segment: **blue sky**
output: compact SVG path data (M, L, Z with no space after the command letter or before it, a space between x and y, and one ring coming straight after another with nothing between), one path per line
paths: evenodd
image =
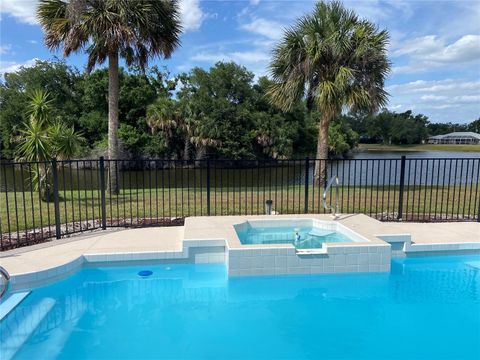
M345 5L356 10L360 16L373 21L390 32L389 56L393 64L393 70L387 82L387 89L391 95L388 108L395 111L411 110L428 115L432 122L469 122L480 117L480 1L387 1L373 0L367 1L344 1ZM182 20L185 30L181 38L182 44L170 60L153 60L152 64L166 65L172 73L187 71L195 66L207 68L221 60L233 60L245 66L258 76L266 74L271 48L282 35L283 29L294 23L297 18L311 10L314 5L314 1L270 1L264 0L220 1L181 0ZM19 66L32 64L35 59L51 59L54 55L45 48L42 42L43 34L35 19L36 0L1 0L0 41L0 73L16 70ZM68 63L83 69L87 57L79 53L67 59Z

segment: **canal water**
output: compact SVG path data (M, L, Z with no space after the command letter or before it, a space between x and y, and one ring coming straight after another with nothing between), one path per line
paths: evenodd
M406 156L404 173L405 185L447 186L457 184L477 184L480 180L480 153L431 151L417 152L395 152L363 151L354 154L348 159L329 161L327 165L328 177L337 175L341 184L351 186L369 186L400 185L401 172L401 155ZM212 161L209 175L211 187L243 188L269 186L287 186L304 185L308 175L308 182L313 183L315 162L311 160L306 170L306 160L282 161L276 167L274 162L243 162L241 168L225 166L225 163ZM120 188L131 188L190 187L203 188L207 186L208 172L203 162L203 166L195 168L159 168L152 170L123 170L119 172ZM89 160L77 166L65 164L59 167L59 176L58 181L60 190L99 189L100 176L99 169L90 169ZM27 166L11 166L4 163L0 167L0 191L22 191L31 189L30 171ZM91 164L96 168L98 160L94 160Z

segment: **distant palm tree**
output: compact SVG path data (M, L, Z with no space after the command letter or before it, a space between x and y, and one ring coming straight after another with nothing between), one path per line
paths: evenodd
M147 107L146 122L153 136L158 128L163 132L166 142L166 147L170 146L170 141L173 135L173 130L180 124L180 113L177 107L177 103L172 99L164 97L160 97L155 100L155 102Z
M204 127L200 125L198 128L195 128L196 134L190 138L190 142L195 146L196 151L195 158L198 160L202 160L208 155L206 151L210 148L216 148L222 145L221 141L212 137L210 137L206 134L213 134L218 133L218 128L209 129L205 131Z
M328 159L328 130L330 122L345 109L375 111L386 103L388 95L384 89L384 81L390 70L390 64L387 57L388 31L379 29L371 22L359 19L355 13L344 8L340 2L318 2L312 14L303 17L291 28L285 31L283 38L274 50L270 68L274 83L269 90L269 95L272 102L284 110L290 110L297 101L306 99L309 110L316 109L320 111L318 139L316 159ZM315 167L315 179L317 183L324 182L326 178L326 161L319 161Z
M96 64L103 64L108 58L109 72L109 90L108 107L109 111L108 142L108 159L114 159L118 157L118 113L119 85L119 57L124 58L127 65L136 65L143 69L148 63L149 57L156 56L170 57L172 53L179 44L181 29L179 18L179 6L177 0L40 0L36 14L45 33L45 44L52 49L56 49L63 45L64 56L68 56L72 53L84 49L88 56L87 71L91 71ZM119 193L119 187L116 170L110 172L110 192L115 194Z
M146 115L146 122L153 136L157 129L168 132L172 131L177 125L176 119L179 117L179 113L176 107L176 102L172 99L163 97L159 97L152 104L147 107Z

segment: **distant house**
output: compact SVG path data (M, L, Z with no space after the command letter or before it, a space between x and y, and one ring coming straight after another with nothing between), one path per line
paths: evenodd
M431 144L480 144L480 134L473 132L453 132L448 134L432 136L428 138L428 143Z

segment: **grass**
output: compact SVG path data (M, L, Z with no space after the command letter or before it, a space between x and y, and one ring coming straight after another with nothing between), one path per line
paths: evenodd
M359 150L376 151L410 151L414 152L419 151L440 151L463 152L480 152L480 145L464 145L442 144L434 145L436 144L427 144L405 145L396 145L374 144L359 144Z
M207 215L207 193L205 189L201 190L192 188L173 188L169 189L124 189L119 196L111 196L107 193L106 200L107 226L120 219L125 219L127 223L139 219L152 218L157 219L178 217ZM274 203L274 209L282 214L303 213L305 208L305 186L273 187L264 189L260 188L212 189L210 196L211 208L211 215L263 214L265 200L272 199ZM414 214L415 218L420 220L428 218L428 214L435 214L437 218L455 217L459 214L474 217L478 210L478 194L479 184L446 187L414 186L405 188L403 207L404 214ZM22 192L0 193L0 224L2 233L15 232L54 224L54 205L39 200L38 193ZM339 187L341 213L351 213L383 214L392 218L398 210L399 187L387 186L381 187ZM94 190L70 191L60 192L61 199L59 208L61 223L68 223L101 218L101 202L100 193ZM324 213L321 196L317 188L309 187L308 211L312 213Z

